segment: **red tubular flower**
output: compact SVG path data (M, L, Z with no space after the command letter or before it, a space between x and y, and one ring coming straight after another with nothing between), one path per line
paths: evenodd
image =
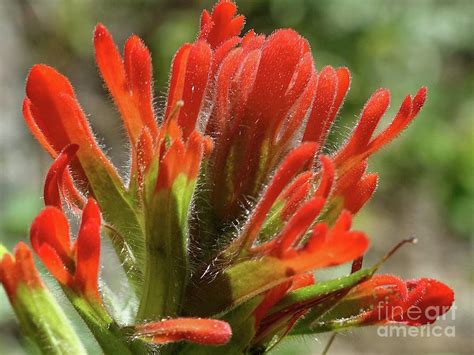
M21 285L31 290L43 288L45 287L34 264L32 253L26 244L20 241L15 248L14 253L14 257L10 254L6 253L0 261L0 283L2 283L11 302L15 304L16 293Z
M170 342L183 341L183 340L205 345L222 345L227 343L230 339L232 335L232 331L228 323L219 320L195 318L178 318L148 323L136 326L134 335L140 337L147 339L151 342L157 344L165 344Z
M89 199L83 211L82 220L76 241L71 246L69 235L69 225L64 213L55 207L46 207L35 219L31 227L30 234L32 247L46 267L61 285L72 289L79 294L99 300L101 299L98 288L98 282L100 247L100 225L101 221L100 214L97 204L93 199Z

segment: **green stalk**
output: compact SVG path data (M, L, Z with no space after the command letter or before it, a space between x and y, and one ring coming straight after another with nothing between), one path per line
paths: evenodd
M188 214L196 180L190 180L184 175L179 175L170 189L165 189L157 192L152 196L147 217L146 261L144 286L137 317L139 321L148 321L160 319L165 317L178 315L184 295L184 291L189 275L189 265L187 249L188 237Z
M47 354L87 354L80 340L68 319L49 291L45 288L31 289L25 285L21 285L17 288L15 299L12 303L13 308L18 319L23 334L37 345L42 353Z

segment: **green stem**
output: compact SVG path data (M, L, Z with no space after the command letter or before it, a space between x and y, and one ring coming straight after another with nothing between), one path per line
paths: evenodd
M188 180L185 175L179 175L173 183L172 187L161 190L153 195L146 220L147 226L145 277L143 287L143 291L138 312L137 319L141 321L147 321L159 319L165 317L178 315L184 295L184 291L189 275L189 264L187 251L188 231L188 218L189 208L196 180Z
M17 291L16 299L12 304L16 315L19 321L20 327L27 338L32 339L34 343L38 346L42 353L47 354L86 354L86 351L63 311L47 289L38 289L32 290L25 286L20 286Z

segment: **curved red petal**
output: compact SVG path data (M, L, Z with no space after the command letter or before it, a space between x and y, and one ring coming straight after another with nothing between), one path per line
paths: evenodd
M67 191L71 192L76 191L70 179L64 179L62 175L68 174L67 167L74 158L79 146L74 144L70 144L65 147L58 156L49 169L44 184L44 201L45 205L49 205L57 207L58 209L62 209L62 197L64 197L64 192ZM71 185L66 190L65 184Z
M67 220L62 211L56 208L57 207L48 206L39 213L34 220L30 229L30 238L33 249L38 255L49 270L49 266L57 265L59 261L51 259L53 254L49 252L44 253L43 245L47 245L52 248L62 264L69 270L73 270L73 257L71 252L71 248L69 236L69 225Z

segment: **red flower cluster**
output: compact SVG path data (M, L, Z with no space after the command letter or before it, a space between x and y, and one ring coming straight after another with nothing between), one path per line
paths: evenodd
M435 321L424 315L415 322L406 317L410 307L442 306L442 315L453 304L453 291L438 281L423 279L406 282L388 275L372 276L378 267L360 270L369 243L365 233L350 230L352 217L371 197L377 185L377 174L367 173L367 159L401 132L417 115L426 101L426 88L421 88L413 98L407 95L393 121L381 133L373 134L390 103L390 92L384 88L375 92L364 107L358 123L343 146L333 154L323 155L323 146L350 86L349 69L326 67L317 72L308 42L292 29L279 30L267 37L250 31L240 36L244 21L233 2L221 0L210 13L203 11L197 41L182 45L173 59L168 97L163 117L157 117L153 105L151 54L137 35L127 39L122 58L105 26L98 24L94 36L96 61L104 82L120 113L130 144L131 169L128 178L120 177L96 141L68 80L51 67L36 64L28 76L23 112L31 132L55 160L46 177L44 193L45 207L31 227L31 242L36 253L62 286L79 297L102 301L98 287L101 211L117 252L139 303L137 322L159 320L131 327L133 337L161 344L182 340L211 345L228 343L232 330L235 336L226 349L231 352L268 347L275 337L280 338L290 332L314 332L356 325L395 322L419 325ZM354 261L352 274L327 283L316 282L311 271ZM66 206L83 214L77 240L70 242L67 218L61 210ZM130 327L120 328L102 309L98 312L114 336L130 335ZM100 331L96 338L106 349L108 341ZM197 318L218 316L221 320ZM164 317L180 317L161 321Z

